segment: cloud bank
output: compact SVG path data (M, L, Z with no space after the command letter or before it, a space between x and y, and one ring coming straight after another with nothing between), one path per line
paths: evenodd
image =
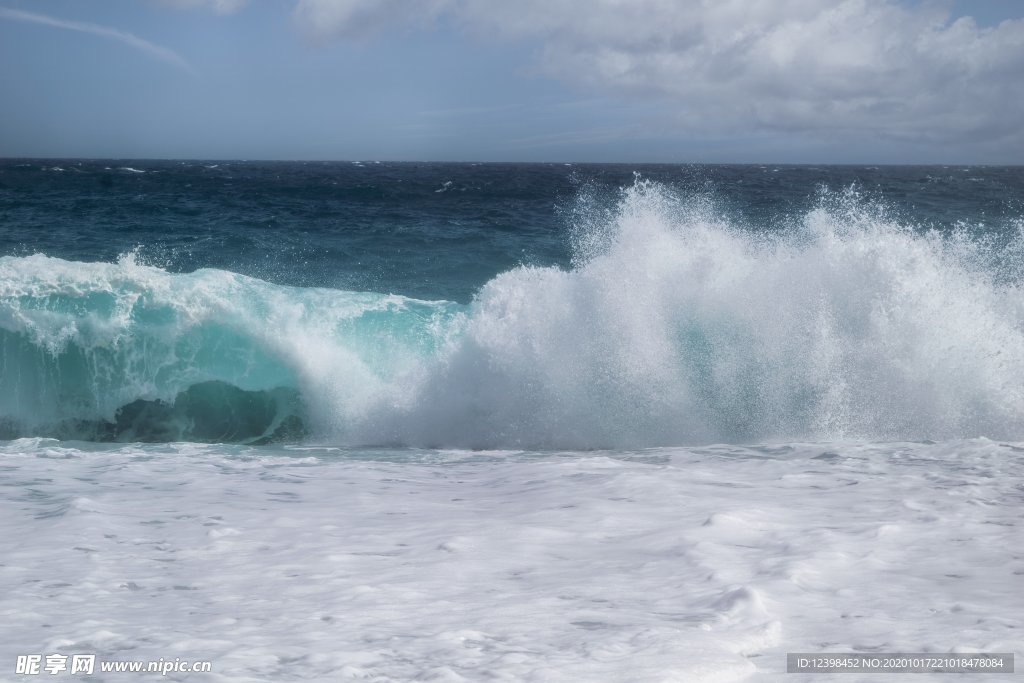
M414 3L403 0L298 0L293 14L298 25L316 40L349 39L386 31L428 28L441 21L475 36L537 43L539 70L566 82L600 90L663 100L670 105L672 128L696 133L785 132L854 137L866 135L907 142L1024 144L1020 123L1024 118L1024 20L1008 20L993 28L981 28L969 17L952 18L948 9L936 4L904 5L892 0L787 0L753 3L746 0L683 1L675 0L426 0Z
M5 8L0 8L0 19L35 23L53 27L87 33L123 43L143 52L156 59L188 71L192 70L189 64L176 52L138 37L133 34L110 27L84 22L68 21L40 14Z

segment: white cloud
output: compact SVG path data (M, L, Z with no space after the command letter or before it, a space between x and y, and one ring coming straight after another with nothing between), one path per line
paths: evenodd
M455 8L455 4L449 0L300 0L295 8L294 15L301 28L319 41L333 38L356 38L395 26L411 26L425 28L442 14Z
M246 4L248 0L160 0L165 4L184 9L189 9L201 7L209 9L218 14L230 14L236 12Z
M0 8L0 19L5 19L39 24L96 35L105 38L114 40L128 45L166 63L191 71L189 64L179 55L170 49L160 46L129 33L114 28L91 23L62 20L45 15L5 8Z
M539 67L547 75L585 86L663 100L675 111L673 126L689 132L780 131L817 133L820 137L868 135L897 140L944 143L1011 141L1024 146L1020 123L1024 118L1024 20L1008 20L993 28L979 28L970 17L953 18L941 4L904 5L892 0L779 0L766 3L746 0L433 0L298 0L294 15L301 27L319 39L356 37L391 27L425 27L442 17L475 36L539 42Z

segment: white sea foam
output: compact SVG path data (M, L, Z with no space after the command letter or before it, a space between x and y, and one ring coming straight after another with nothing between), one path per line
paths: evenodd
M27 439L0 445L4 482L0 496L0 660L12 667L16 654L97 652L101 660L185 659L213 661L213 672L188 681L372 680L519 681L784 681L786 651L1008 651L1024 657L1020 504L1024 446L981 440L932 444L815 444L583 453L368 452L311 447L278 450L181 444L111 448ZM881 680L850 674L800 677L816 683ZM960 676L929 675L928 681L960 681Z

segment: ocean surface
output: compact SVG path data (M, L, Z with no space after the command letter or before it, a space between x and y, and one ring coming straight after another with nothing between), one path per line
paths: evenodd
M212 674L169 673L167 680L785 681L785 652L1024 652L1024 530L1024 167L488 164L88 160L0 160L0 634L0 680L13 679L18 654L95 653L100 660L210 660ZM871 676L821 674L800 680L882 680Z

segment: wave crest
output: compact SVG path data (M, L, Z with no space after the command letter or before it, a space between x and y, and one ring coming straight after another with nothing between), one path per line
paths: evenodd
M723 216L712 200L683 197L660 185L639 180L610 207L578 207L577 258L571 269L520 267L485 284L469 306L369 293L287 288L216 270L174 275L124 259L119 264L75 264L39 256L0 259L1 414L21 434L41 434L63 419L117 422L119 410L139 399L173 406L189 388L215 381L243 392L291 392L260 435L244 429L247 438L268 438L292 415L315 437L353 444L546 448L633 447L720 442L854 438L892 440L967 437L1024 438L1024 297L1018 255L1024 252L1019 233L997 243L960 230L945 234L902 225L853 191L823 197L818 207L779 230L753 230Z

